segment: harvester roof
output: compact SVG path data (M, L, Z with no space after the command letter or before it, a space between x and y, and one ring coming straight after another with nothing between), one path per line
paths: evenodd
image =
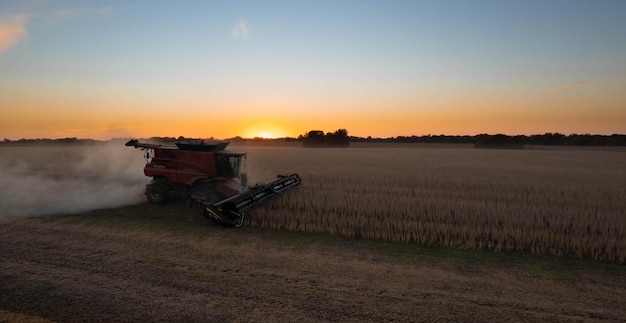
M175 142L175 146L171 145L167 145L147 143L140 143L138 140L134 139L129 141L124 145L128 146L132 146L136 148L138 147L152 149L159 148L164 149L183 150L187 151L208 152L219 152L224 154L233 155L244 155L244 152L230 151L226 151L225 149L229 142L225 141L213 141L195 140L191 140L181 141Z

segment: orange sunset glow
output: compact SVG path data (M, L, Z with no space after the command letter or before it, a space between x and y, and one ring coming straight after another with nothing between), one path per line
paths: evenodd
M591 2L569 7L568 1L501 3L478 1L471 4L449 1L431 2L363 3L358 1L281 4L274 2L216 4L211 2L173 5L141 1L132 6L116 2L83 3L66 1L33 3L10 1L0 4L0 136L7 139L72 137L102 139L125 137L176 136L208 138L254 137L269 138L294 137L314 129L329 131L344 127L353 136L386 137L429 134L470 135L483 133L532 134L549 132L609 134L626 132L626 43L623 18L625 3L610 1L601 6ZM332 5L334 14L324 15Z

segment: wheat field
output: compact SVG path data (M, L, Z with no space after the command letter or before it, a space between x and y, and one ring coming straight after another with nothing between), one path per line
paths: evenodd
M307 232L321 232L359 238L411 242L427 245L499 251L515 251L562 256L588 257L598 260L624 263L626 258L626 150L529 149L523 150L496 150L476 149L466 146L399 145L381 144L377 145L357 144L347 149L335 148L307 149L296 146L243 147L248 151L248 170L253 180L261 181L273 178L278 173L299 172L304 184L295 191L288 193L249 213L247 225Z

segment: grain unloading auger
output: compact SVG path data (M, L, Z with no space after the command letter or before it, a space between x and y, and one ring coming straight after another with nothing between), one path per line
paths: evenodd
M197 140L176 143L176 147L158 144L141 143L136 140L130 140L125 145L146 150L145 157L147 162L144 168L144 174L153 180L147 185L145 194L150 202L156 204L164 203L172 196L177 196L191 205L202 207L204 216L217 223L230 226L240 226L244 220L244 215L246 211L263 203L283 192L294 188L301 184L301 179L298 174L280 175L275 179L266 183L259 183L247 188L247 175L245 171L245 152L225 150L229 142L217 142L207 143Z

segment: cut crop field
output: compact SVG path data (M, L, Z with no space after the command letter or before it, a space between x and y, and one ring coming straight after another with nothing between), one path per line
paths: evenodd
M78 214L19 218L0 222L0 322L384 322L428 322L437 321L472 322L620 322L626 315L626 270L622 265L598 263L588 260L441 248L429 248L401 243L380 242L334 236L249 227L236 229L219 226L200 216L196 211L176 203L164 205L144 204Z
M325 232L349 237L409 242L433 246L500 251L513 251L560 256L586 257L604 261L624 263L626 252L626 150L539 149L509 150L472 149L465 146L454 148L431 148L427 145L355 145L348 149L312 149L277 147L246 147L252 164L251 176L260 180L281 173L300 172L304 184L295 192L270 202L267 206L250 212L247 225L307 232Z

